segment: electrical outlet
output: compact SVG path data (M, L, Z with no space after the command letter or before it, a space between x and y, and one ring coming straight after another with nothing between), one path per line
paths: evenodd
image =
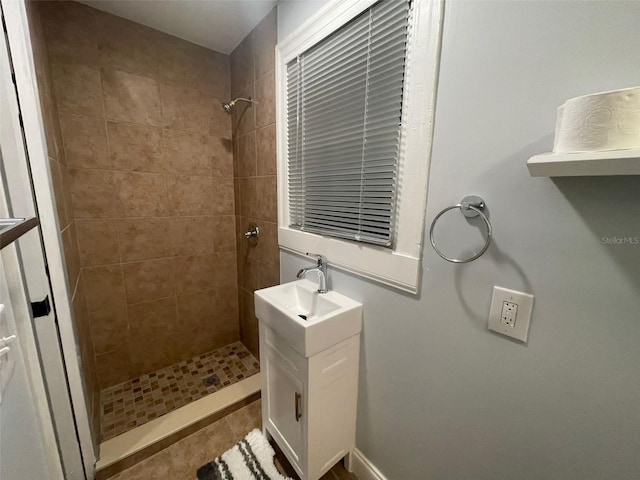
M518 305L514 303L505 301L503 303L500 321L503 324L513 327L515 327Z
M527 341L532 310L533 304L534 296L529 294L500 287L494 286L488 325L489 330L490 330L526 343Z

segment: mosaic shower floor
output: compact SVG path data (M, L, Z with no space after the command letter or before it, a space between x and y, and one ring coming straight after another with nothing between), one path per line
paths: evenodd
M161 416L190 402L194 401L259 372L259 364L242 343L237 342L193 358L108 388L101 391L101 441L107 440Z

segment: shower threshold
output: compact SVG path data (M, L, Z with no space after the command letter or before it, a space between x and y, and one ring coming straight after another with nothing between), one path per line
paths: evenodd
M236 342L217 349L177 363L131 380L105 389L101 391L101 442L106 441L149 422L177 409L230 386L259 372L259 365L257 361L241 342Z
M178 441L225 417L237 410L260 399L261 374L258 373L170 412L113 438L101 443L99 449L99 458L95 467L95 480L112 480L115 475L163 450Z

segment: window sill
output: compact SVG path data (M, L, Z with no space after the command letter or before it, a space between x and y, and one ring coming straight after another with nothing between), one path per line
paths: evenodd
M351 242L292 229L280 226L278 232L279 244L280 248L296 253L303 254L309 253L320 254L326 257L330 266L355 274L400 290L415 294L418 292L420 264L420 259L395 252L389 249L365 244Z

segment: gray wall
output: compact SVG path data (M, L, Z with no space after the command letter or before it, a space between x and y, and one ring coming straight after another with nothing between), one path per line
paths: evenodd
M551 150L556 109L567 97L640 84L639 2L447 2L426 222L445 206L457 203L465 194L478 193L487 201L495 232L495 242L481 260L457 267L440 259L428 245L424 251L421 295L412 297L336 270L330 272L331 287L364 303L365 309L356 446L390 479L546 479L639 479L640 471L640 245L603 245L602 237L640 236L640 178L530 178L524 162L533 154ZM486 323L493 284L536 294L529 342L527 347L486 331ZM458 255L481 242L480 231L452 214L444 219L437 238L447 252ZM312 7L284 1L279 8L280 39L284 38ZM282 281L292 280L297 269L309 261L282 252Z

